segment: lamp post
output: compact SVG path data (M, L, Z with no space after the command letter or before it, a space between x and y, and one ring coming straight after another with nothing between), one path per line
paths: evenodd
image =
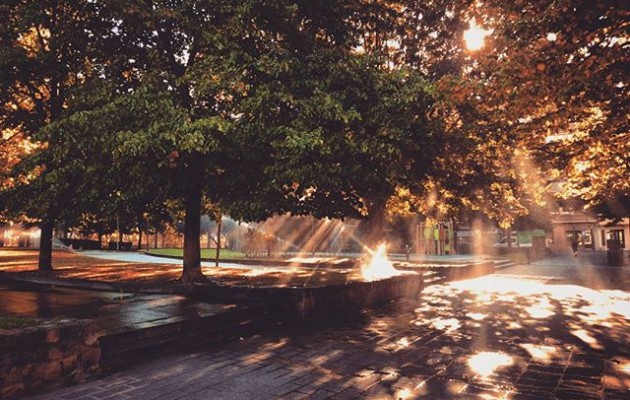
M120 250L119 246L120 246L121 239L120 230L120 225L119 216L118 213L116 219L117 229L117 235L116 250L118 251Z

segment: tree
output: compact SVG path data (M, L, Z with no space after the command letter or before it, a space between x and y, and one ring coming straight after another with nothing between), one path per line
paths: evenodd
M528 149L532 158L545 171L549 181L562 182L563 197L580 197L592 205L611 203L621 204L630 192L630 149L627 71L630 66L630 45L627 28L630 6L611 0L549 1L529 2L496 0L478 4L470 10L485 25L493 30L486 47L472 56L477 62L468 82L460 81L456 88L484 100L483 110L492 120L510 129L512 141Z
M44 129L61 117L73 89L84 84L87 78L97 72L96 60L100 57L94 45L94 37L106 37L112 29L101 16L101 5L90 1L6 1L0 7L0 87L0 120L2 133L12 132L39 147L39 151L31 154L19 164L11 183L2 187L2 207L5 211L19 204L21 209L12 211L12 215L22 214L40 220L41 234L40 254L38 268L43 271L51 270L52 248L52 238L54 223L65 211L72 211L78 199L74 195L83 183L81 165L75 160L69 160L61 165L54 155L55 151L65 145L60 140L59 132Z
M318 217L367 217L367 225L364 230L366 243L372 244L380 239L383 229L385 203L399 185L419 187L430 172L442 146L439 135L439 122L431 119L429 113L434 102L431 85L415 71L404 68L394 70L382 66L385 61L376 56L340 52L328 54L311 65L305 65L300 69L307 76L316 77L312 82L301 78L304 98L294 96L296 115L287 125L288 138L274 150L278 158L272 168L274 177L287 187L287 194L294 202L291 212L301 215L308 214Z
M357 17L356 25L370 30L370 38L364 41L366 51L380 51L388 55L391 65L406 65L416 69L436 85L440 100L436 108L445 124L445 157L438 158L440 173L434 174L424 193L414 190L412 194L440 205L424 212L452 213L461 208L481 209L507 227L520 217L555 201L544 192L561 180L564 197L578 196L599 209L612 205L619 213L629 192L628 86L625 78L630 54L627 27L630 6L609 0L587 1L548 1L534 2L516 1L454 2L446 0L434 2L370 2L372 18ZM465 48L462 34L475 22L490 33L482 50L472 51ZM388 12L373 13L375 7Z
M250 121L249 116L274 115L288 107L284 81L277 79L288 70L298 67L320 42L341 34L330 27L322 27L310 12L322 17L328 10L342 8L338 2L322 9L283 3L254 3L232 4L219 1L178 1L172 2L113 3L111 11L116 22L117 53L125 55L105 66L99 78L112 81L128 90L117 89L116 95L93 103L88 107L70 109L62 123L64 135L72 131L75 138L88 138L86 119L96 124L107 142L99 148L113 150L113 160L123 165L137 165L139 169L162 179L166 198L182 200L185 210L185 237L182 281L187 284L203 279L200 268L199 223L202 197L230 212L226 204L235 203L234 212L248 208L241 200L244 194L250 197L260 194L267 200L279 200L275 206L269 201L255 209L247 209L248 219L262 218L287 206L281 190L264 179L264 184L256 186L257 178L268 178L267 171L256 166L269 164L270 154L263 152L268 146L249 152L253 145L248 139L259 136L258 142L271 138L265 131L277 129L279 125L268 120ZM244 165L248 167L247 181L241 175ZM127 80L115 80L110 77L121 75ZM134 184L143 185L140 180L133 179ZM327 36L322 28L332 29ZM334 22L343 26L343 19Z

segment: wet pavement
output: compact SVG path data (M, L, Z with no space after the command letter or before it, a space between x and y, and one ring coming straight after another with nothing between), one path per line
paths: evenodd
M112 305L118 305L124 302L128 302L134 295L114 293L56 288L36 288L18 287L6 285L0 285L0 314L40 318L83 318L98 315L103 309L105 310Z
M91 319L97 322L102 334L115 333L161 325L176 320L193 319L218 315L234 309L235 305L214 304L195 301L179 295L144 295L81 290L60 288L18 288L6 285L0 285L0 315L8 315L47 319Z
M625 399L630 398L630 288L607 288L617 283L608 277L612 270L594 266L581 283L597 282L594 289L572 283L580 273L575 266L517 266L486 277L428 287L413 301L397 302L376 310L366 310L361 315L337 321L312 320L213 348L201 347L195 351L164 357L98 380L35 397L39 400L64 399L344 399L350 398L393 399ZM627 269L617 270L625 277Z

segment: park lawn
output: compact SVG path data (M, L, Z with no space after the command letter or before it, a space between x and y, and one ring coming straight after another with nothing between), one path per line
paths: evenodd
M161 249L152 249L148 251L148 254L164 255L168 256L183 257L183 249L179 248L163 248ZM228 249L220 249L220 259L239 259L245 257L245 253ZM216 249L201 249L201 258L216 258Z
M0 316L0 329L9 329L22 328L35 325L38 323L36 320L29 318L10 316Z

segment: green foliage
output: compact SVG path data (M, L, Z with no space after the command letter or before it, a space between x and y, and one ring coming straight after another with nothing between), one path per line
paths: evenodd
M94 172L95 166L84 165L81 161L85 148L80 148L69 157L61 159L65 144L60 137L60 132L49 126L60 120L74 90L82 86L94 72L100 54L93 37L106 36L111 27L102 17L102 5L87 1L41 3L36 1L7 1L0 8L0 68L0 104L0 120L2 132L18 132L23 141L39 147L38 151L25 152L20 163L10 171L4 171L9 177L4 176L0 193L0 209L13 219L23 215L36 219L75 218L77 210L83 209L82 197L75 194L90 190L86 185L86 177Z
M27 318L10 316L0 316L0 329L11 329L22 328L31 326L35 325L39 322L31 318Z
M159 249L152 249L146 253L148 254L163 255L177 257L183 257L183 249L179 248L161 248ZM245 257L245 254L243 252L227 249L222 248L220 251L220 259L224 260L235 259L240 259ZM201 249L201 257L209 259L216 259L216 249L205 249Z
M482 211L506 227L554 201L544 194L550 181L566 176L567 194L580 196L590 203L624 208L628 194L628 83L627 6L609 0L532 2L495 0L484 2L436 0L431 2L391 1L236 1L206 0L85 2L49 3L9 1L0 6L0 95L3 138L12 130L41 146L29 154L12 143L11 150L21 155L1 160L0 207L13 216L63 219L68 225L81 224L87 230L110 231L117 218L125 229L156 229L202 207L198 198L238 220L259 221L279 213L325 217L380 217L386 204L392 213L420 212L431 219L452 216L464 208ZM494 30L485 48L475 53L464 49L462 36L472 18ZM564 140L545 140L552 133L568 133Z

